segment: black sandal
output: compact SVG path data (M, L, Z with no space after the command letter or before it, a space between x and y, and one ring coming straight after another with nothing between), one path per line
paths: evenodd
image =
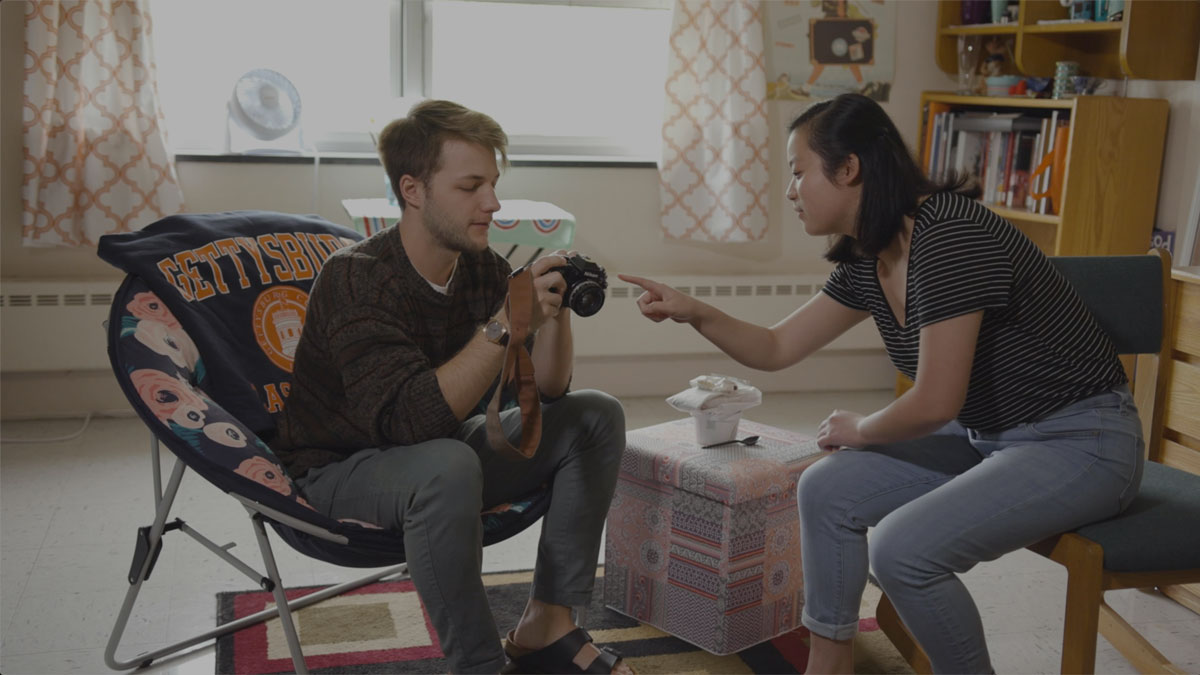
M548 674L611 673L622 656L612 648L597 646L599 653L586 669L580 669L573 660L587 644L593 642L593 638L582 628L576 628L558 640L538 650L518 655L515 651L516 645L513 640L514 632L509 633L505 642L504 651L510 662L503 672L510 673Z

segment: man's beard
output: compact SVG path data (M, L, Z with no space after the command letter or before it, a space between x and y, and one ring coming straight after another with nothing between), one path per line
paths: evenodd
M465 229L455 227L450 217L438 207L436 201L427 198L425 206L422 211L422 222L427 231L439 245L446 249L459 253L469 253L479 251L478 246L468 235Z

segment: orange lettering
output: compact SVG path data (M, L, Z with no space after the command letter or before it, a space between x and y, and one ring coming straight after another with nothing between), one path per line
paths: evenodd
M195 301L203 300L216 294L215 290L203 279L195 265L199 261L199 257L196 252L191 250L178 253L174 256L175 260L194 284L195 288Z
M256 241L248 237L238 237L237 240L244 250L248 252L254 260L260 275L260 283L267 285L272 281L264 263Z
M320 240L324 243L330 255L331 254L342 248L346 245L341 239L333 235L327 234L319 235Z
M217 262L217 258L221 255L218 251L215 243L210 243L196 250L196 252L206 260L211 268L213 273L213 280L220 294L229 294L229 289L223 278L223 274Z
M190 301L194 299L190 283L187 277L179 274L180 271L178 265L170 258L164 258L157 263L158 269L169 282L176 287L179 292L184 299Z
M266 384L264 388L267 400L266 408L268 412L273 413L280 412L283 408L283 401L278 392L274 384Z
M302 233L297 236L306 246L312 259L313 259L318 269L323 265L329 254L321 243L318 235L311 233Z
M247 276L243 265L238 254L239 247L236 241L232 238L215 241L216 246L220 253L230 258L235 266L239 276L239 282L240 288L244 289L249 287L250 281Z
M308 257L300 240L294 235L290 233L278 233L276 237L282 248L293 273L295 280L304 280L314 278L314 266Z
M279 242L275 235L269 234L264 234L257 237L258 242L263 252L278 262L273 268L275 271L275 277L277 281L288 281L292 280L294 275L288 266L287 259L279 249Z

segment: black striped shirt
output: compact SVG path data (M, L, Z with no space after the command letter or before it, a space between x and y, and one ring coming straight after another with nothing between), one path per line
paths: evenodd
M1013 225L974 200L952 193L931 195L919 208L914 224L907 275L905 325L899 325L879 285L876 257L837 265L823 291L847 307L871 312L894 367L912 379L916 377L920 331L925 325L984 310L965 402L957 418L967 428L991 432L1035 420L1065 406L1128 381L1111 344L1072 289L1041 251Z

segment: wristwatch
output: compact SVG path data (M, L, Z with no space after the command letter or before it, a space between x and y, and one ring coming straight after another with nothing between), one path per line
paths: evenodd
M485 324L482 330L484 337L491 343L506 347L509 343L510 334L508 328L499 321L495 319L491 319L487 324Z

